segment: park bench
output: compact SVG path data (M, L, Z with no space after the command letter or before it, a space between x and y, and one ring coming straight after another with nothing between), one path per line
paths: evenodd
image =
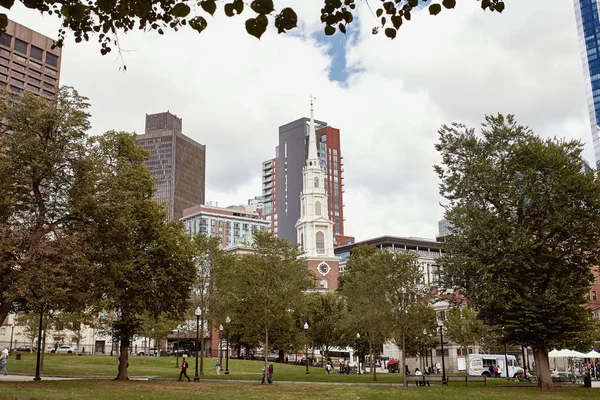
M413 382L418 386L423 386L431 382L440 382L441 384L443 376L438 375L409 375L405 377L407 383Z
M487 377L484 375L473 376L467 375L460 375L458 376L448 376L447 379L448 382L465 382L465 384L468 384L468 382L483 382L486 386L487 384Z
M521 375L517 375L517 378L519 382L524 382L537 383L538 379L537 376L531 375L528 377L524 377Z

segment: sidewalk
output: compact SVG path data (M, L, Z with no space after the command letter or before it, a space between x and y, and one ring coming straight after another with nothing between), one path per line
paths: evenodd
M376 383L334 382L317 382L295 381L275 381L274 384L299 385L313 385L364 386L378 386L403 387L402 383ZM96 376L78 377L56 376L49 376L41 375L41 381L50 380L112 380L115 376ZM20 382L33 381L34 375L15 374L3 375L0 374L0 382ZM200 379L199 385L204 382L215 383L233 383L255 385L261 385L260 380L235 380L213 379ZM129 377L130 380L141 381L177 381L177 378L165 378L143 377Z

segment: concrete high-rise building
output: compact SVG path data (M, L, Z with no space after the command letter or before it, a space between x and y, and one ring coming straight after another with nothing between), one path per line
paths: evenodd
M297 244L296 229L295 225L300 216L300 197L302 189L302 173L308 154L308 142L310 119L304 117L286 124L279 127L279 145L276 149L276 157L262 163L263 190L262 194L265 198L263 205L263 217L272 221L272 230L279 238L287 238L293 246ZM329 219L334 222L333 232L335 246L354 242L354 238L345 234L344 228L343 195L344 191L343 172L343 159L340 143L340 130L329 126L326 122L314 120L315 125L317 149L320 166L325 170L326 191L328 198Z
M54 40L16 22L9 20L5 33L0 34L0 86L5 87L19 94L26 90L47 98L53 98L59 89L60 71L62 56L62 49L58 48L52 49Z
M205 200L205 161L206 147L182 134L182 119L169 112L163 113L146 115L145 134L137 136L136 142L150 152L150 158L146 163L152 175L156 180L156 192L154 196L155 201L166 204L170 220L182 218L184 209L203 204Z
M589 116L594 149L595 163L597 170L600 165L600 23L599 6L600 0L574 0L575 11L581 56L583 67Z

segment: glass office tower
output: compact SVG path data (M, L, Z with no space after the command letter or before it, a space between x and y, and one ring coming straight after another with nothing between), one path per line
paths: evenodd
M582 62L583 66L589 115L593 142L596 168L600 167L600 21L598 7L600 0L574 0L575 10Z

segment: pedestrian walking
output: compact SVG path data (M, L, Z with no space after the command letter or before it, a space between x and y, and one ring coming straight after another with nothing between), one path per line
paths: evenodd
M182 377L183 376L185 376L187 378L188 382L191 382L190 378L187 375L187 370L189 365L187 361L185 356L183 356L183 358L181 366L181 370L180 375L178 381L181 381Z
M8 348L5 348L0 354L0 372L4 371L4 375L7 375L7 370L6 366L8 358Z
M268 383L271 384L273 383L273 374L274 370L273 363L270 363L269 367L268 368L268 373L267 377L268 379Z

